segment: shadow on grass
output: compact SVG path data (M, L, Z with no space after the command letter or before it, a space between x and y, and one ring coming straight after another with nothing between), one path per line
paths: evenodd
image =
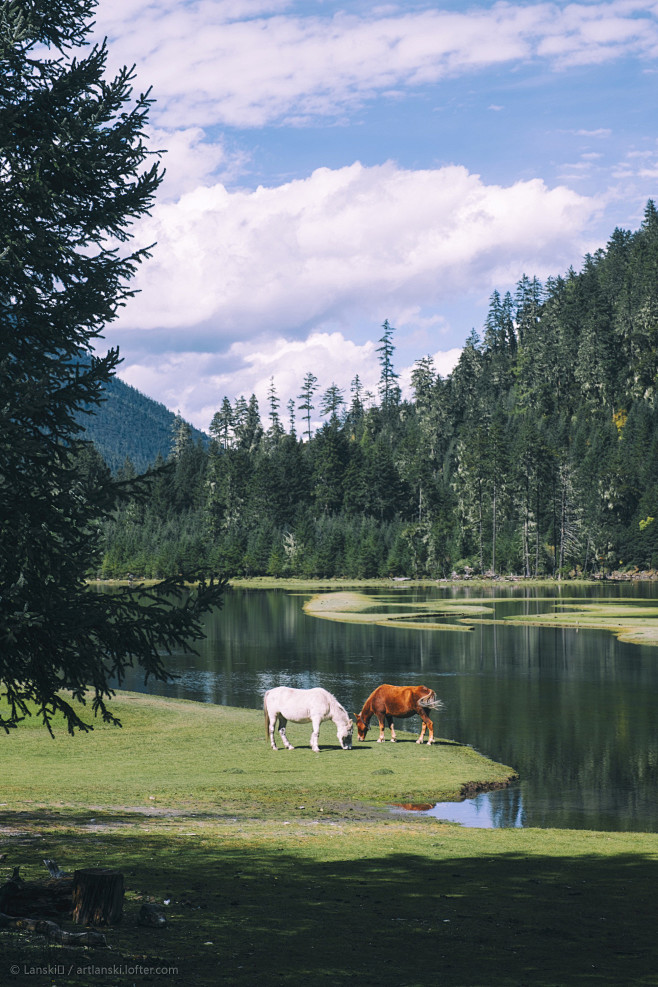
M420 856L398 853L336 863L316 863L291 856L232 860L241 881L231 894L228 906L234 910L233 938L240 929L241 948L233 953L233 961L254 977L264 974L270 963L273 982L292 982L310 973L316 982L346 983L353 975L360 984L386 981L409 986L432 983L451 985L540 985L657 983L655 964L655 927L652 916L652 886L658 876L656 862L629 857L601 858L528 858L508 854L488 860L461 859L432 861ZM259 878L257 896L249 883ZM236 984L245 976L233 968Z
M155 833L109 834L102 839L104 865L122 867L132 899L123 924L108 933L113 958L155 957L179 971L162 979L163 984L242 985L258 983L291 984L310 979L315 984L392 984L405 987L475 987L605 985L657 984L654 893L658 880L658 860L639 854L553 856L502 851L483 839L468 850L443 827L426 836L423 853L398 852L392 831L381 825L366 852L350 845L350 826L334 830L323 824L296 830L297 850L271 834L257 842L253 835L189 839ZM170 900L167 930L139 929L135 924L136 899L147 897ZM89 835L66 836L66 867L89 858ZM18 954L10 942L0 961L0 983L13 982L6 972ZM78 975L70 984L132 983L129 977L83 979ZM96 951L94 963L110 963L108 956Z

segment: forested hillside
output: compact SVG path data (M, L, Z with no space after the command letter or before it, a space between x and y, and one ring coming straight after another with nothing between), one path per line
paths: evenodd
M523 275L514 294L494 292L482 334L471 333L452 375L441 379L428 356L417 360L413 374L414 399L402 400L394 365L394 330L385 322L378 352L381 372L378 400L364 394L356 373L348 396L310 371L301 384L296 412L307 422L303 435L294 434L294 407L283 421L274 380L264 420L254 399L223 402L211 424L212 444L205 450L179 420L170 474L155 481L149 504L128 504L106 531L106 551L100 574L105 577L162 575L177 571L184 560L204 563L210 570L231 575L371 576L449 576L452 572L513 573L523 576L589 574L620 567L658 568L658 413L656 394L658 363L658 211L649 201L641 228L634 233L616 229L605 249L585 258L582 268L540 283ZM314 433L311 424L320 414L326 421Z
M85 428L86 437L92 441L113 473L123 467L128 458L137 472L143 472L154 463L158 456L168 457L172 447L172 436L176 416L164 405L148 397L135 388L114 376L104 390L105 399L95 414L78 416ZM202 437L198 430L192 430L195 440Z

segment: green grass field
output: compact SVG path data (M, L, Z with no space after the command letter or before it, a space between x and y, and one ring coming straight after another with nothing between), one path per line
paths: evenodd
M53 856L64 870L95 866L117 867L125 874L126 898L123 923L107 931L108 948L49 946L36 935L0 931L0 983L78 985L151 983L190 985L277 983L361 984L431 985L487 985L657 984L653 898L658 874L658 835L565 831L465 829L424 817L392 815L386 803L401 801L427 802L457 797L463 784L503 783L513 772L454 742L418 747L414 735L398 733L402 743L379 745L372 741L341 751L331 722L321 726L319 755L309 751L309 725L290 725L289 734L297 750L272 752L264 737L263 713L120 693L114 704L124 723L123 730L101 725L90 735L71 738L61 729L53 740L31 720L3 739L0 820L0 884L19 865L26 880L47 876L41 860ZM169 922L164 929L143 928L136 923L141 902L165 902Z

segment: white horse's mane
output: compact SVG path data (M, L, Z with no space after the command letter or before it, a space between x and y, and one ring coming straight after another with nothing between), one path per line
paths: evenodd
M330 702L332 713L340 714L338 713L344 714L346 720L349 721L350 717L347 711L337 699L329 692Z

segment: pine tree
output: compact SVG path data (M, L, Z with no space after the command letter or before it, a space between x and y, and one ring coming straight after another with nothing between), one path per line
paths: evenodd
M215 413L209 428L210 434L223 449L228 449L231 443L231 434L235 426L235 416L228 397L223 398L221 409Z
M481 401L482 379L484 369L479 337L474 329L467 338L458 362L451 375L448 393L448 401L452 420L456 425L467 419L478 418L481 410Z
M411 375L411 382L417 409L422 415L426 414L429 410L431 404L433 392L436 384L437 375L432 357L428 355L417 360L414 365Z
M91 692L91 708L107 722L119 722L105 704L127 667L137 662L147 675L168 678L161 653L201 635L200 616L220 600L221 588L204 584L181 605L182 578L148 591L151 606L144 607L136 589L109 596L89 591L84 579L100 565L99 522L109 519L130 485L79 467L85 446L79 417L95 412L120 359L115 349L98 359L93 353L95 343L131 292L129 280L149 250L127 248L131 223L149 210L161 177L157 162L149 165L144 137L150 101L148 93L132 99L133 70L122 68L114 79L106 80L107 46L85 47L96 0L0 1L0 433L0 681L8 706L0 721L6 731L34 712L49 729L57 711L64 715L69 731L90 729L79 709ZM83 49L80 59L70 56L71 49Z
M295 414L296 410L295 401L292 397L287 402L287 406L289 418L289 435L296 437L295 420Z
M353 439L359 436L364 417L364 407L362 399L363 385L357 373L350 383L350 391L352 398L346 417L346 428Z
M338 418L338 411L345 403L342 390L338 388L336 384L332 382L330 386L324 393L321 400L320 413L323 417L329 415L331 419Z
M298 397L299 403L299 410L306 413L304 416L307 423L306 434L310 442L312 436L311 429L311 413L314 408L312 401L314 393L317 389L317 378L309 371L305 376L302 388L302 392Z
M398 404L400 399L400 389L397 383L399 376L393 369L393 355L395 347L392 341L395 330L386 319L382 326L383 334L379 341L381 344L376 351L380 354L379 359L381 367L379 391L383 409L387 412L393 406Z
M529 279L525 273L517 284L514 302L516 310L515 314L516 330L519 344L523 343L527 332L534 330L539 321L543 294L543 286L537 278Z
M318 510L323 513L334 513L340 509L343 498L343 482L347 459L346 441L343 432L338 426L338 421L335 419L325 424L314 437L312 489L314 502Z
M178 461L193 443L191 426L182 417L179 411L174 418L172 425L172 438L170 459L174 461Z
M263 429L260 417L258 401L253 393L246 405L242 397L236 405L235 412L236 425L235 431L238 447L252 453L259 448L263 435Z
M270 379L270 384L268 390L268 400L270 408L270 420L271 424L267 434L271 443L275 445L279 442L284 433L284 429L281 423L279 412L280 400L274 382L273 375Z

